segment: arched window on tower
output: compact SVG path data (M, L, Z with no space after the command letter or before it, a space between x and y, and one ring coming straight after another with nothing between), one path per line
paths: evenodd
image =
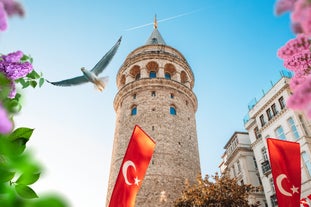
M170 114L172 115L176 115L176 107L172 105L170 107Z
M186 72L182 71L180 75L182 85L183 84L185 84L188 80L188 78Z
M156 78L156 72L154 71L150 71L149 76L149 78Z
M152 44L158 44L158 42L157 38L152 38Z
M135 77L135 80L139 80L140 78L140 73L137 73Z
M122 86L125 85L126 81L126 79L124 73L121 77L120 82L121 87Z
M158 63L154 61L150 61L146 66L147 71L149 75L149 78L155 78L157 77L157 73L159 69L159 67Z
M135 80L139 80L140 78L140 66L136 65L135 65L131 68L130 73L130 74Z
M165 64L164 69L164 77L167 79L171 79L173 78L174 80L174 76L176 73L176 69L174 65L170 63L166 63L168 64Z
M170 73L167 73L166 71L165 75L165 79L169 79L170 81L171 77Z
M137 114L137 107L135 104L133 107L132 105L131 112L132 117L133 116Z

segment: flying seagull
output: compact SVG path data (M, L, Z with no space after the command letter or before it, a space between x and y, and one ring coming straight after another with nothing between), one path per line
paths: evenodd
M121 36L117 42L115 44L100 60L90 71L85 69L86 68L82 67L81 70L83 74L84 75L64 80L56 82L54 82L46 81L50 83L57 86L70 86L77 85L89 82L91 82L101 91L103 91L108 81L108 77L98 77L99 74L104 70L111 60L117 51L118 48L121 42L122 36Z

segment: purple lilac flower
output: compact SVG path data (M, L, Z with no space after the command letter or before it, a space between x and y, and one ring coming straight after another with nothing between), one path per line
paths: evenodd
M5 31L7 28L7 16L3 5L0 1L0 31Z
M7 55L4 55L0 56L0 72L2 72L11 82L11 89L9 97L14 98L16 93L14 81L20 78L24 77L33 70L31 63L27 62L22 62L20 61L24 54L20 51L16 51L18 52L11 53Z
M20 62L20 61L23 56L23 52L19 51L15 51L17 52L10 53L7 55L2 55L1 57L4 61L9 62Z
M13 125L9 118L8 117L6 110L3 108L1 104L0 105L0 133L2 134L6 134L12 131Z

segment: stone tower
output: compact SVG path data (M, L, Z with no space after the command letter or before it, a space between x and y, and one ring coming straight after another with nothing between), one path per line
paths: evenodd
M192 90L194 85L194 76L190 67L183 55L175 49L167 45L158 30L156 19L152 33L145 44L130 53L119 70L116 78L118 90L114 100L114 108L116 112L116 124L111 164L108 190L107 197L107 206L109 201L129 140L135 125L139 125L142 129L154 139L156 143L156 147L141 188L136 198L136 207L172 207L175 199L180 196L186 180L191 183L195 181L197 176L200 172L200 166L196 128L195 113L197 109L197 98Z

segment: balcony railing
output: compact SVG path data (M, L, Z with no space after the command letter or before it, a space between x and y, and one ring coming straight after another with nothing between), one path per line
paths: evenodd
M271 169L270 164L268 160L265 160L265 161L261 163L262 170L264 175L266 175L267 176L270 172L271 174Z

